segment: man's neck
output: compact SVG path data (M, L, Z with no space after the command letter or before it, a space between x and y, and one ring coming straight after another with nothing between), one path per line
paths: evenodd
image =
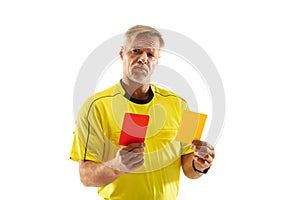
M133 81L132 81L126 77L125 79L124 76L122 80L122 84L126 91L130 96L130 97L141 100L144 100L148 98L150 94L150 83L143 84L137 83Z

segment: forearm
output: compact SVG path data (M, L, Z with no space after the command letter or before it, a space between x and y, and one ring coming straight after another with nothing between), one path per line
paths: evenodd
M105 186L109 184L118 178L122 173L118 171L108 167L101 163L97 163L92 161L79 161L79 167L80 179L82 183L86 186L101 187Z
M195 171L192 166L193 157L193 153L190 154L184 155L183 155L181 160L182 164L182 169L186 177L190 178L191 179L196 179L202 176L204 174L200 174L196 172Z

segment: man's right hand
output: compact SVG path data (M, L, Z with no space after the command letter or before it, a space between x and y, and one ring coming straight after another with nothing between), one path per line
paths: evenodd
M130 173L139 168L144 164L144 153L145 143L133 143L121 149L116 153L116 157L113 159L104 163L107 166L121 172L126 173Z

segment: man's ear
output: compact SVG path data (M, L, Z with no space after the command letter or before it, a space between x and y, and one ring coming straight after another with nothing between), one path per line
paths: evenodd
M123 60L123 54L124 50L122 46L119 53L121 60Z

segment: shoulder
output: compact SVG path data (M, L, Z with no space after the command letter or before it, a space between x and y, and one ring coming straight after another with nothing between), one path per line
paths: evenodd
M172 99L176 99L184 102L185 104L186 102L186 100L185 99L174 92L157 86L153 84L151 84L151 87L153 91L154 95L155 95L166 98Z
M153 90L154 96L157 102L158 103L164 107L164 108L169 110L169 112L171 112L175 113L175 115L181 116L180 112L178 111L183 110L188 110L188 104L185 99L174 92L163 88L158 87L152 84L151 85L151 89Z
M120 94L121 94L119 87L119 84L116 84L102 91L96 93L92 96L88 98L88 100L93 102L94 101L95 101L107 98L111 98Z
M97 104L101 103L102 102L110 101L113 98L121 94L118 84L116 84L108 88L103 90L104 91L97 92L91 96L86 99L81 108L82 111L85 112L89 112L89 110Z

